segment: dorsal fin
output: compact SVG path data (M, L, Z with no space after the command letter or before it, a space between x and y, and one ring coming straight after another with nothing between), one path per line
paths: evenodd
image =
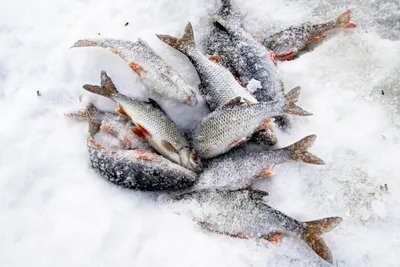
M148 98L149 103L155 108L160 110L163 111L162 107L153 99L152 98Z
M225 107L232 107L246 105L251 103L245 98L240 96L238 96L231 100L227 103L222 106Z

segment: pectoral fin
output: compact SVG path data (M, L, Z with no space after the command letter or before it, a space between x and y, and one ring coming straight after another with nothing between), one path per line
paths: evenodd
M174 153L179 154L179 152L177 150L172 144L165 140L162 140L161 143L164 148L168 151Z
M234 141L231 144L230 143L228 147L231 148L235 147L247 141L249 139L246 137L242 137Z
M135 61L130 61L128 64L131 69L140 76L141 76L144 71L144 68L140 65L134 62Z
M272 232L262 237L268 241L276 244L280 242L280 238L285 234L282 232Z

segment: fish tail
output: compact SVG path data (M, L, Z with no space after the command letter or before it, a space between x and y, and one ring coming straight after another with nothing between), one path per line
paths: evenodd
M172 47L185 54L187 54L187 50L190 48L195 48L195 45L194 34L192 26L190 22L188 22L185 28L184 35L180 38L174 37L169 35L159 34L155 35L161 40Z
M341 28L356 28L357 26L356 24L352 23L350 23L352 11L349 9L340 14L336 22L336 27Z
M284 97L284 112L288 114L290 114L302 116L307 116L314 115L303 109L295 104L298 100L300 93L301 87L297 86L287 93Z
M324 165L325 163L323 160L318 157L307 151L314 143L317 137L316 135L310 135L305 137L291 145L283 149L286 149L290 151L290 159L295 161L302 162L319 165Z
M87 120L87 116L86 112L88 111L92 116L100 111L95 107L95 105L94 104L90 102L86 107L85 109L74 112L68 113L64 115L66 116L74 119L81 120Z
M116 88L110 77L109 77L105 71L101 71L101 85L102 86L85 84L83 87L86 90L93 93L101 95L108 98L119 93Z
M75 44L70 48L81 47L106 47L108 46L104 46L104 42L102 42L99 40L86 39L82 39L75 42Z
M319 256L326 261L330 263L334 263L332 257L330 250L324 241L320 236L325 233L329 232L341 223L343 219L339 217L331 217L313 221L305 222L306 226L305 232L301 235L301 239Z

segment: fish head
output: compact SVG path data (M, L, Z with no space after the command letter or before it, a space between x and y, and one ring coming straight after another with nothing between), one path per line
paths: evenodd
M188 148L182 148L179 152L181 165L196 172L198 172L202 170L202 166L200 158L196 155L195 151Z

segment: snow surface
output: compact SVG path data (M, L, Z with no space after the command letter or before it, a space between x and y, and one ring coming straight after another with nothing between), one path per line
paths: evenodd
M216 0L142 1L69 0L47 1L16 0L0 2L0 108L2 112L0 137L0 266L272 266L318 266L325 265L302 242L284 237L279 245L252 242L204 232L196 223L155 204L155 195L121 189L102 179L90 166L85 142L87 125L69 120L62 114L83 107L90 99L102 108L113 109L112 101L86 93L81 87L85 83L98 83L102 68L109 73L122 93L145 97L145 88L123 60L104 49L68 49L74 42L83 38L110 37L132 40L143 38L194 85L198 83L197 74L184 56L160 42L153 34L158 33L181 35L188 20L193 24L199 46L210 24L209 15L220 6ZM359 29L334 31L310 52L293 61L278 63L287 89L300 85L303 89L299 104L316 115L311 117L295 118L291 133L277 133L282 147L313 132L319 136L311 151L328 163L323 167L294 163L278 165L275 169L276 175L270 179L258 182L257 188L268 190L270 205L299 220L310 220L330 216L342 216L345 222L324 237L333 254L336 266L399 266L397 257L400 250L400 126L399 117L400 51L398 13L400 8L395 1L328 1L254 0L233 2L243 14L245 27L256 33L273 32L308 20L321 21L334 18L349 6L353 8L354 22L360 25ZM181 127L189 130L207 113L203 105L193 109L165 101L168 112Z

